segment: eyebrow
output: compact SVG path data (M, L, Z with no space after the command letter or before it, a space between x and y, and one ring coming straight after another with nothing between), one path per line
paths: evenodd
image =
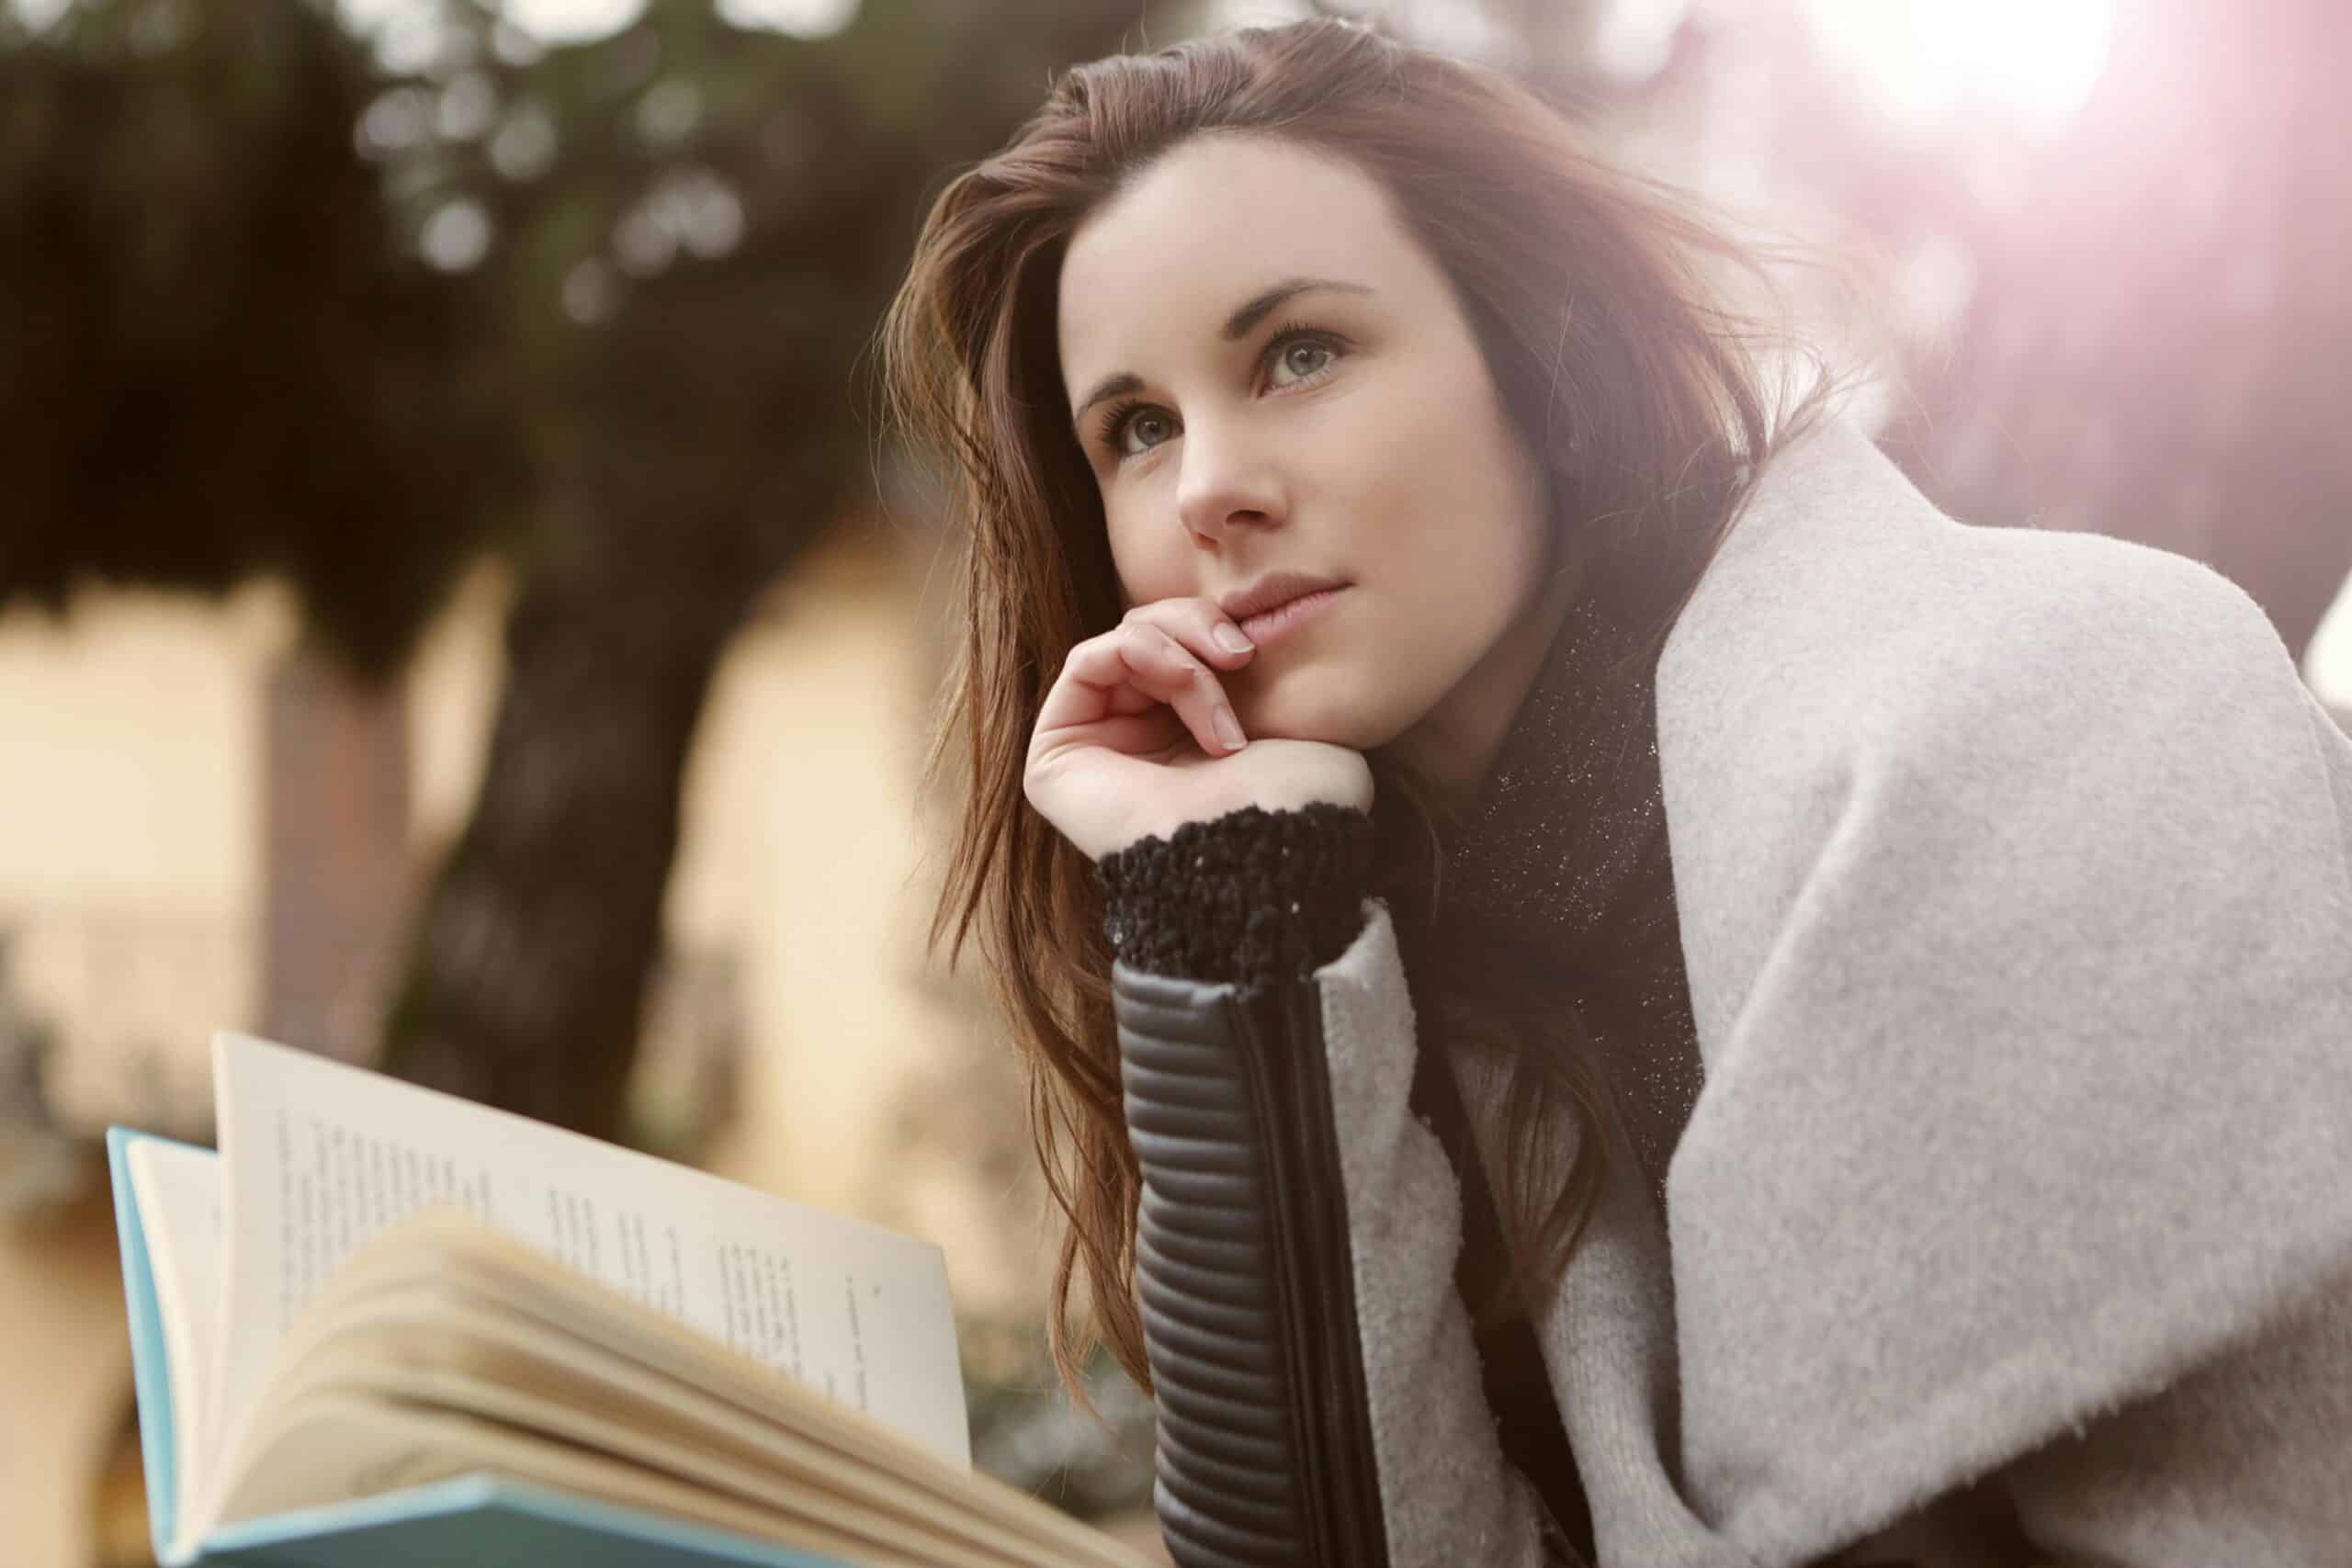
M1271 312L1296 295L1318 289L1370 295L1375 291L1363 285L1329 278L1297 276L1277 283L1243 303L1232 312L1220 330L1223 341L1238 341L1255 329ZM1080 423L1088 409L1109 398L1141 390L1145 381L1132 371L1120 371L1100 380L1072 412L1072 429L1083 440Z

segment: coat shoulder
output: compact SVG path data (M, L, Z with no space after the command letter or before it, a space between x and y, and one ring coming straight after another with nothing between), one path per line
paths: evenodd
M2352 1266L2352 1147L2339 1136L2352 1097L2342 1042L2352 1035L2351 745L2325 725L2267 620L2243 592L2194 561L2096 536L1971 527L1940 515L1871 447L1807 451L1736 530L1671 638L1658 680L1659 762L1686 967L1708 1080L1668 1179L1688 1472L1712 1518L1792 1558L1861 1534L2290 1329ZM2270 1416L2259 1377L2212 1373ZM2340 1399L2352 1366L2322 1350Z
M2025 718L2068 726L2146 692L2223 691L2248 679L2270 683L2294 675L2293 660L2262 610L2241 588L2199 561L2106 535L1969 524L1946 516L1860 431L1836 424L1806 434L1777 457L1668 639L1657 675L1661 750L1705 746L1841 753L1856 746L1939 750L1963 734L1983 744L1986 722Z

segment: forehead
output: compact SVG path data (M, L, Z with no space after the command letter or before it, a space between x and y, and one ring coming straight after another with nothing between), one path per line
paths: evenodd
M1340 159L1262 137L1204 134L1173 149L1079 226L1066 253L1058 286L1057 334L1065 376L1090 377L1138 361L1155 350L1210 338L1233 307L1278 279L1304 276L1337 277L1366 285L1393 300L1435 282L1434 273L1396 219L1383 187L1369 175Z

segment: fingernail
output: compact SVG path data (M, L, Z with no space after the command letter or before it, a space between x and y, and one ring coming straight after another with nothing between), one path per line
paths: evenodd
M1227 652L1239 653L1253 650L1254 644L1238 626L1228 623L1220 623L1213 630L1213 639Z
M1214 727L1219 738L1228 750L1239 750L1245 745L1245 739L1236 717L1229 710L1219 708L1215 715Z

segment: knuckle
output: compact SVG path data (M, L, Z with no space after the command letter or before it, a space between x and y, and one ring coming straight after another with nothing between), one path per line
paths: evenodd
M1164 658L1182 662L1187 657L1186 651L1179 641L1159 627L1150 627L1139 634L1138 643Z
M1164 633L1185 623L1190 601L1179 599L1159 599L1137 605L1128 613L1128 619L1133 624L1152 628Z

